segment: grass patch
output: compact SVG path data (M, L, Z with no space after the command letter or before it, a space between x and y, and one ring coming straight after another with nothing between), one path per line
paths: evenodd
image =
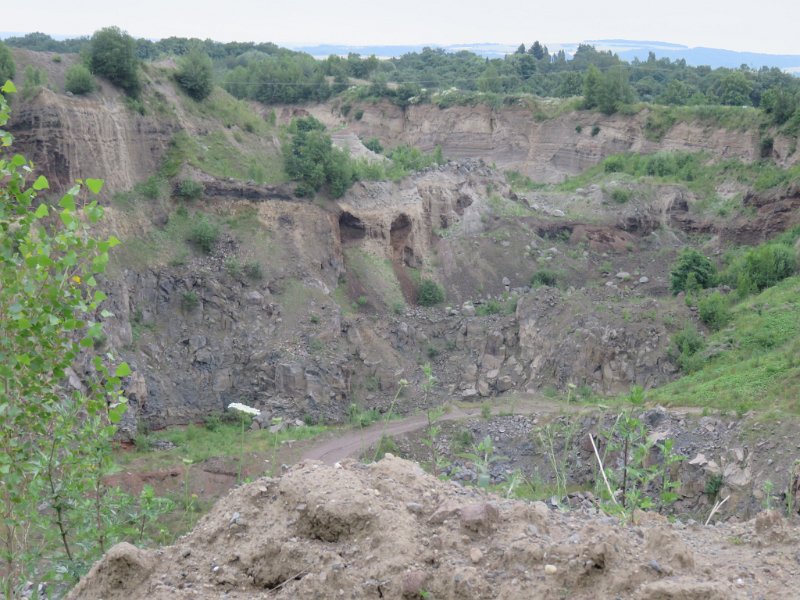
M757 191L763 191L792 183L800 180L800 164L785 169L767 161L746 164L736 159L713 162L706 153L670 152L659 152L654 154L625 153L609 156L599 164L554 187L560 191L571 192L594 183L601 183L610 177L617 179L633 178L639 182L643 180L655 183L681 183L697 194L700 199L697 206L709 206L726 210L741 205L738 201L728 202L716 199L716 188L726 182L734 182L753 187Z
M652 400L666 404L709 407L742 413L752 409L767 410L775 409L800 415L800 276L787 279L757 295L739 303L732 308L730 324L707 338L704 363L696 372L648 393Z
M403 294L392 266L391 261L376 256L356 247L351 247L344 250L347 270L355 276L365 290L370 290L385 306L390 308L396 305L405 305Z
M117 452L116 462L122 467L135 462L143 468L158 469L184 464L184 460L190 460L193 465L212 458L222 457L229 458L238 458L241 453L240 424L223 421L216 424L212 429L198 425L191 425L184 427L175 427L152 433L147 436L150 444L137 445L135 451ZM330 428L322 425L306 425L288 429L274 434L265 429L245 432L244 454L269 454L284 441L308 439L319 435ZM167 450L151 450L152 442L160 440L172 442L177 447Z
M535 214L531 209L524 205L493 193L489 195L488 204L493 213L498 216L506 218L518 218L531 216Z

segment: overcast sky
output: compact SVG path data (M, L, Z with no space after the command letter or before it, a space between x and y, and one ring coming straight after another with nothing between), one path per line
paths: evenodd
M84 35L106 25L118 25L136 37L159 38L174 36L209 38L221 41L270 41L283 45L334 43L350 45L496 43L530 44L535 38L550 44L614 38L664 41L688 45L767 53L800 54L800 0L671 0L657 3L638 0L460 0L456 1L418 0L179 0L22 0L4 3L0 31L42 31L49 34Z

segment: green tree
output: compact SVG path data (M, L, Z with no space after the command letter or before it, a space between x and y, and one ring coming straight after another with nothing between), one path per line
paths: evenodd
M606 72L602 79L600 87L600 94L597 100L597 107L606 114L612 114L618 110L623 104L630 103L633 99L633 93L628 81L627 73L620 67L613 67Z
M16 73L15 63L11 51L4 43L0 42L0 83L7 81L5 80L13 79Z
M600 71L594 65L590 65L584 78L583 84L584 108L591 109L599 106L600 98L602 93L603 77Z
M49 187L43 175L30 182L32 167L23 156L7 154L13 138L0 128L0 284L0 557L4 561L0 581L5 597L16 597L23 582L37 582L58 576L52 570L42 571L39 564L62 565L55 571L72 580L115 539L113 514L120 498L104 482L111 466L110 442L126 404L118 391L121 378L131 373L127 364L121 362L113 372L92 350L103 329L97 316L111 316L98 308L106 297L97 287L96 276L105 269L109 249L119 242L114 238L96 240L88 231L104 214L96 199L78 205L78 196L84 184L93 194L99 193L103 181L88 179L72 187L54 207L36 197ZM81 363L89 363L79 389L67 383L69 371ZM0 127L8 121L8 104L0 94ZM9 81L2 88L3 94L16 91Z
M196 48L192 50L180 60L178 69L175 75L175 79L188 95L197 101L201 101L210 95L213 88L213 66L210 57L199 49Z
M750 96L753 91L753 85L744 73L740 71L732 71L720 78L713 87L713 91L720 104L734 106L752 106L752 102Z
M95 89L95 83L94 78L88 68L84 65L80 63L76 63L67 70L65 78L65 91L69 92L76 95L81 95L93 92Z
M342 150L333 147L331 139L325 130L325 126L312 116L294 120L291 127L295 132L290 144L284 145L284 162L287 174L292 178L302 182L295 192L301 196L311 196L327 184L331 195L335 198L340 197L351 185L355 177L351 158Z
M130 96L138 96L141 86L138 71L139 61L137 57L136 41L129 35L117 27L108 27L95 32L91 39L88 57L89 69L95 74L106 78L112 83L120 87Z
M762 96L761 101L761 105L764 110L771 118L774 123L780 125L789 120L795 112L800 104L800 100L797 94L783 87L769 88Z
M489 63L483 73L478 80L478 89L483 92L492 92L496 93L502 91L502 83L497 68L494 63Z
M671 271L671 290L675 295L681 291L690 291L688 283L695 283L702 288L707 288L713 286L716 280L716 269L710 261L696 250L692 248L686 248L681 253L674 265Z

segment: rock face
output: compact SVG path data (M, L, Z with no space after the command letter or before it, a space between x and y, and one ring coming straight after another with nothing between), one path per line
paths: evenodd
M31 102L14 109L10 129L15 137L15 145L24 152L48 178L52 189L57 192L64 191L73 185L75 180L90 177L104 178L106 191L116 192L130 189L137 183L145 180L157 171L166 152L175 129L174 123L155 118L142 116L126 108L121 94L106 84L99 98L78 98L58 94L43 88Z
M756 131L743 132L705 123L678 123L658 142L647 140L645 127L649 113L646 109L633 117L618 115L607 116L595 113L573 112L542 121L535 119L532 109L524 105L508 106L498 109L485 105L451 107L443 109L427 104L398 107L388 102L358 105L363 114L358 121L339 116L328 104L307 108L310 113L329 125L344 126L344 132L356 134L363 139L377 137L383 142L410 144L429 151L440 145L445 156L455 159L482 159L496 164L499 168L517 170L537 181L558 182L566 175L574 175L596 164L609 155L622 152L652 153L659 150L706 151L721 158L735 158L750 162L759 159L759 137ZM794 164L799 158L786 150L778 158L782 164ZM291 109L284 109L282 118L287 119L292 115ZM791 141L780 138L779 147L789 146ZM600 128L596 136L589 135L594 126Z
M640 323L626 322L622 316L628 301L612 295L604 295L609 307L607 311L575 310L580 306L590 306L598 301L589 290L577 291L569 297L554 288L543 288L538 293L523 296L517 304L517 317L519 325L520 362L524 365L529 387L538 387L544 382L555 382L563 386L568 383L589 385L604 393L618 393L636 384L646 388L666 382L676 369L665 357L670 338L661 322L653 320Z
M763 542L772 545L768 577L760 576L763 548L743 541L753 538L754 523L689 528L654 514L643 515L637 527L621 525L617 519L599 518L594 508L564 513L548 509L544 504L509 501L427 475L416 464L389 456L372 466L349 461L331 468L315 462L300 463L279 479L262 479L234 491L201 519L194 531L172 546L154 551L142 551L126 544L112 548L67 597L71 600L102 598L154 600L221 597L243 599L268 595L275 598L417 598L423 592L436 598L453 599L528 598L540 600L564 596L582 600L619 597L652 600L671 598L741 599L752 597L784 597L792 589L798 531L779 517L763 519L755 525L760 533L781 530L784 536ZM745 543L730 544L735 537Z

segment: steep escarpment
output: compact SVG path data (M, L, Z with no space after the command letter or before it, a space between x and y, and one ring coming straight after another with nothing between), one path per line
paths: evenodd
M107 87L107 91L91 98L71 97L42 88L29 103L15 105L10 130L15 135L15 145L25 153L49 179L54 190L61 191L68 189L76 179L100 176L105 180L108 190L114 192L126 190L146 179L158 170L177 126L173 122L156 117L139 115L126 107L120 94Z
M799 221L796 186L755 193L737 180L718 190L729 218L707 208L709 200L682 183L636 180L620 172L581 187L513 186L497 167L517 169L540 180L560 180L618 151L707 150L712 157L754 160L760 151L757 131L727 129L710 121L678 122L665 129L657 142L648 139L648 110L630 116L578 111L538 119L527 103L504 107L411 105L403 110L388 103L365 103L345 117L336 102L268 111L234 99L218 89L204 104L189 100L173 83L169 64L149 67L141 111L134 111L108 83L88 97L76 98L47 89L16 105L13 126L19 149L31 155L56 190L83 176L106 178L107 227L124 241L108 272L109 317L103 347L121 354L135 369L125 388L131 403L126 430L133 434L138 421L156 427L198 421L236 401L256 406L270 416L343 421L350 406L411 411L444 395L476 400L512 391L580 388L587 393L616 394L634 385L655 386L675 378L675 367L669 356L670 337L696 318L690 306L669 294L669 266L691 235L704 234L708 253L720 252L730 240L759 241ZM285 182L279 155L282 122L309 113L338 128L333 138L355 155L388 161L366 149L358 139L375 136L389 146L405 142L429 150L439 144L453 161L412 174L400 181L357 181L341 199L296 197L293 184ZM427 279L441 286L447 300L434 308L418 307L417 292ZM430 362L439 385L431 395L421 394L421 365ZM181 182L188 179L202 186L200 197L188 201L178 193ZM57 82L59 68L46 56L24 52L26 59L48 67ZM778 162L796 160L780 137L773 149ZM149 179L147 193L120 194ZM395 398L401 379L410 382L408 394Z
M693 120L677 122L655 137L647 129L652 112L647 108L634 115L605 115L595 112L573 111L549 118L537 118L535 111L523 103L496 108L483 104L442 108L429 104L412 105L402 108L385 102L361 103L344 116L336 103L305 107L307 111L330 126L354 133L363 139L376 137L385 145L408 144L430 151L439 145L446 156L456 159L480 158L505 170L517 170L537 181L559 182L567 175L574 175L598 163L607 156L621 152L704 151L718 159L737 159L750 162L760 158L760 136L757 128L729 127L699 117ZM773 157L783 165L795 164L798 159L797 153L791 151L791 140L778 136ZM279 114L286 120L297 111L286 109Z

